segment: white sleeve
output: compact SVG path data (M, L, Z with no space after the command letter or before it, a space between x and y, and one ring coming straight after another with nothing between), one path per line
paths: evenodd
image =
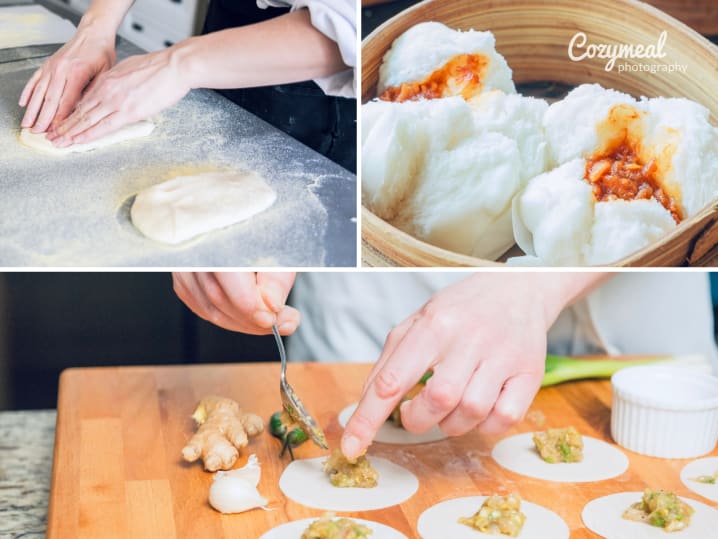
M353 98L357 96L356 81L357 36L356 19L357 3L353 0L256 0L259 8L275 7L291 7L292 12L303 8L309 9L312 25L319 31L338 44L343 61L349 68L333 75L314 80L318 86L328 95Z

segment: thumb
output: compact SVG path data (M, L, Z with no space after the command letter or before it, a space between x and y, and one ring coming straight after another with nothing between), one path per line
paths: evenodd
M285 305L287 298L296 278L296 273L292 272L259 272L257 275L257 284L262 298L267 307L273 312L278 313Z

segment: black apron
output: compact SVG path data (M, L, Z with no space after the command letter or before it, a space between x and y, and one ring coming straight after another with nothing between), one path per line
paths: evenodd
M313 81L263 87L218 91L222 95L352 172L356 174L356 99L327 96ZM205 22L204 33L261 22L289 12L289 8L274 8L260 9L256 4L256 0L211 0Z

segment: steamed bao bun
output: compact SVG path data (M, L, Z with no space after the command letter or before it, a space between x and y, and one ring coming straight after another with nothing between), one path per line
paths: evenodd
M530 257L509 260L513 264L588 265L610 264L652 243L677 226L669 212L656 200L616 200L596 202L585 178L585 160L604 148L607 136L617 136L618 129L624 128L640 142L641 157L645 163L655 157L663 187L680 205L684 218L692 216L718 195L718 129L709 124L709 111L702 106L687 99L661 98L637 100L626 94L594 85L580 85L563 100L552 105L543 117L550 164L559 168L530 180L526 188L513 202L513 226L517 243ZM613 134L607 126L607 118L620 117ZM619 120L626 110L635 113L630 121Z
M514 244L511 222L511 201L530 177L545 170L547 156L541 121L548 106L544 101L495 91L473 99L468 103L459 97L400 103L373 101L363 106L362 190L364 202L374 213L410 234L440 247L464 254L491 259L497 258Z
M596 202L590 184L584 180L585 166L584 159L578 158L531 180L526 188L513 202L513 229L517 243L528 256L509 259L510 265L549 265L562 266L605 265L620 259L660 238L676 226L671 214L655 199L628 201L623 200Z
M378 95L382 94L387 88L399 86L404 83L421 82L457 55L466 54L481 54L489 60L487 72L482 79L482 89L499 89L506 93L516 93L512 78L512 72L504 58L495 49L495 39L492 33L472 30L464 32L452 29L438 22L426 22L415 25L405 32L393 42L392 46L385 55L379 72Z

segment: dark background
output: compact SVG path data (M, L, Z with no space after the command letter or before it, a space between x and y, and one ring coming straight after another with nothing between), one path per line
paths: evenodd
M220 329L196 317L174 294L170 275L166 273L0 273L0 409L52 408L56 406L58 378L62 370L69 367L156 364L173 364L278 361L276 346L271 336L249 336ZM713 305L718 305L718 274L712 274Z
M0 273L0 409L55 408L58 378L61 371L69 367L122 365L242 362L278 360L276 346L272 336L250 336L223 330L195 316L173 293L171 276L166 273Z

